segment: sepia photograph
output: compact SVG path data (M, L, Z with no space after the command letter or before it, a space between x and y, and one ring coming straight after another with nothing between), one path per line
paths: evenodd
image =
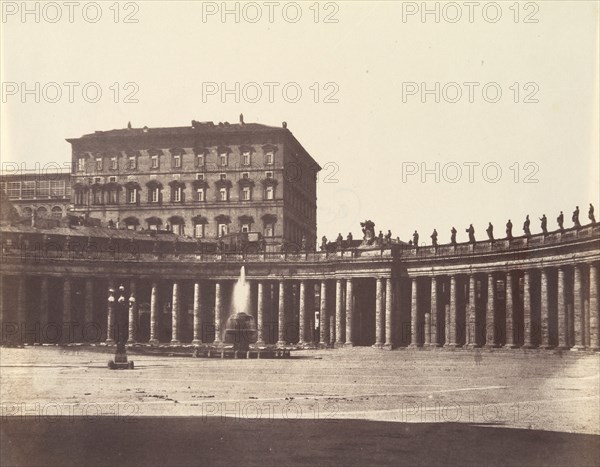
M0 1L0 466L467 466L600 467L600 147L600 0L399 1L212 1L188 0Z

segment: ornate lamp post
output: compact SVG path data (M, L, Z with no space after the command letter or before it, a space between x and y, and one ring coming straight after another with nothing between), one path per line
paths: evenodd
M109 288L108 307L107 338L106 343L110 345L114 344L114 304L115 300L114 293L115 292L113 288Z
M123 285L119 285L119 298L117 299L116 328L115 326L116 332L117 348L114 360L109 361L108 366L111 369L133 369L134 365L133 361L128 361L126 353L126 348L125 344L127 339L127 325L126 321L128 316L127 309L126 300L124 295L125 289ZM135 298L131 297L129 302L131 308L135 302ZM114 302L114 298L111 293L109 300L110 305L110 299L112 297Z

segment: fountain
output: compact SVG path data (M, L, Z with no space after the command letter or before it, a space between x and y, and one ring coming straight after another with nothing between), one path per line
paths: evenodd
M250 291L250 286L245 277L245 265L240 268L240 276L235 285L233 291L233 312L227 321L223 338L224 344L233 344L234 350L249 351L249 345L257 342L257 332L256 323L252 315L245 312L249 309Z
M243 358L290 358L290 350L269 345L265 347L257 347L258 334L256 322L250 311L253 306L251 302L251 289L250 284L246 279L246 271L244 265L240 269L240 275L233 288L232 305L231 315L227 320L223 334L223 344L215 345L209 344L194 348L193 357L200 357Z

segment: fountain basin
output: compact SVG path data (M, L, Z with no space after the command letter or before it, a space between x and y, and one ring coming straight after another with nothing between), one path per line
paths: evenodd
M224 344L232 344L234 349L237 350L247 351L250 345L256 343L258 339L258 336L256 324L254 317L244 312L240 312L231 316L227 321L223 337Z

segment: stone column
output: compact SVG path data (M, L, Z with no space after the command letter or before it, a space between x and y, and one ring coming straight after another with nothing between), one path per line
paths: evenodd
M509 270L506 274L505 288L506 292L506 298L505 302L506 308L506 342L504 347L508 349L516 348L518 346L515 344L514 333L514 312L515 302L513 292L513 285L512 274Z
M431 345L431 313L427 312L429 313L425 313L425 323L424 342L424 346L426 347L430 347Z
M132 280L130 283L129 314L128 319L128 338L127 343L132 344L136 343L137 317L137 301L136 282Z
M158 287L157 282L153 281L151 285L150 310L150 336L149 343L152 345L158 345L158 318L157 309L158 305L157 300L157 289Z
M430 344L431 347L440 347L439 337L438 322L439 322L438 317L437 292L437 279L434 275L431 279L431 294L430 317L430 330L429 334Z
M568 316L566 306L566 298L565 294L566 286L566 281L565 272L563 267L558 267L557 298L558 329L558 348L564 350L569 348L568 341L569 343L568 332Z
M172 323L171 344L176 345L180 344L178 331L179 311L179 282L175 281L172 288Z
M540 348L546 349L550 348L549 321L549 309L548 286L548 268L541 269L541 339Z
M320 342L321 346L328 346L329 342L329 319L327 311L327 302L326 298L327 292L327 282L324 280L322 280L320 290Z
M475 278L474 274L469 274L468 291L468 301L466 307L466 348L473 348L477 346L477 339L476 320L475 309L476 305L475 294Z
M343 279L336 279L336 314L335 318L336 330L336 335L335 346L339 347L344 345L344 341L342 333L342 328L343 322L342 318L343 298Z
M6 314L7 312L5 302L5 293L6 287L5 276L1 275L0 276L0 325L4 326L3 325L3 324L6 320Z
M277 346L284 346L287 344L286 333L285 305L285 291L286 289L284 280L279 280L279 286L278 319L278 337Z
M299 287L299 345L305 345L310 341L309 334L307 331L308 325L307 327L306 298L306 281L301 279Z
M85 285L85 305L84 303L85 310L84 314L85 318L84 326L88 324L93 323L94 319L93 315L94 311L93 304L94 306L93 282L91 278L86 278Z
M418 302L417 277L412 277L411 280L411 341L408 347L414 348L418 347L418 338L417 334L418 328Z
M531 278L530 276L531 274L529 270L524 270L524 283L523 287L524 291L523 310L524 341L522 348L527 349L533 348L532 339L532 335L531 304L531 290L530 284Z
M47 328L49 319L49 299L48 295L49 285L49 280L47 276L43 276L41 279L40 296L40 310L39 314L40 320L40 329L41 335L40 341L43 342L47 332Z
M383 319L384 321L383 310L383 278L377 278L376 282L376 341L374 347L381 348L384 343Z
M487 279L487 294L486 317L486 342L485 346L489 348L496 346L495 337L495 295L494 278L493 273L489 272Z
M600 332L599 328L600 322L598 299L598 265L595 263L591 263L589 267L589 302L590 324L590 349L596 351L600 350Z
M71 281L69 277L65 277L63 283L63 313L62 317L63 323L67 323L71 322L72 313L71 290ZM64 326L63 329L64 332Z
M456 341L456 278L453 274L450 278L450 301L446 318L446 342L444 347L448 347L453 348L457 346Z
M574 276L573 295L574 299L573 308L574 322L575 344L572 350L582 350L585 348L584 341L583 318L583 308L582 285L582 265L576 264L574 267Z
M222 315L222 289L221 284L218 280L215 285L215 324L214 322L215 333L214 344L218 345L222 344L222 334L221 330L222 324L221 325Z
M197 280L194 284L193 312L193 337L192 344L197 346L202 343L201 330L201 285Z
M26 276L20 275L18 278L17 303L17 322L19 334L19 343L23 344L22 340L22 336L24 335L27 315L26 304Z
M115 310L114 308L116 299L115 295L114 282L110 278L108 282L109 290L109 295L107 298L107 335L106 344L111 345L115 343L114 337L115 319Z
M265 311L264 294L264 283L261 281L258 282L257 297L257 329L258 335L257 346L265 346L264 325L264 315Z
M345 345L349 347L353 347L353 318L354 306L353 279L348 277L346 284L346 340Z
M384 348L391 350L393 347L392 337L393 321L393 301L392 282L392 278L386 278L385 281L386 285L385 306L385 341Z

